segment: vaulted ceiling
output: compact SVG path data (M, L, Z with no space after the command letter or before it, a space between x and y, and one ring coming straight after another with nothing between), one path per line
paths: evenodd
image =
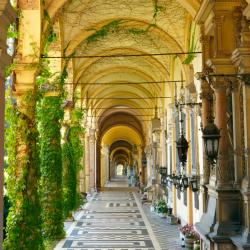
M154 113L154 107L159 101L155 97L164 95L164 85L162 81L168 80L171 70L171 57L167 55L154 55L175 52L182 52L187 50L188 43L187 36L191 21L199 7L199 0L193 0L77 0L46 0L45 5L51 17L59 20L61 32L62 46L67 48L68 55L74 52L76 56L73 60L73 66L74 72L73 81L80 89L82 102L89 110L88 115L96 122L106 116L112 120L112 114L121 113L126 109L126 113L136 116L141 122L142 128L141 135L148 128L147 123L152 117ZM152 84L132 84L136 82L161 82ZM182 61L185 56L179 55ZM124 123L127 118L124 114ZM117 126L121 128L121 122ZM128 141L134 140L128 137ZM112 138L109 144L114 142ZM116 126L112 123L111 127Z

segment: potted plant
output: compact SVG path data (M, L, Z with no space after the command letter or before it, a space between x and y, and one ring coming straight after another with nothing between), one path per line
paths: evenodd
M165 217L165 214L167 214L167 210L168 208L165 200L161 199L156 202L155 210L161 217Z
M199 238L198 234L195 231L193 227L193 225L187 224L186 225L180 228L180 232L184 237L185 244L185 248L188 249L193 250L194 244L194 242L198 240Z

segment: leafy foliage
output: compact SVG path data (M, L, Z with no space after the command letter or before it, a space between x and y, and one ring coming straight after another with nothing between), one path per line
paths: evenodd
M7 38L14 38L14 39L18 38L18 34L16 24L14 23L12 24L10 24L7 29Z
M158 213L167 213L167 209L168 209L166 202L164 199L159 199L161 200L157 200L154 204L155 211Z
M100 29L96 30L95 31L95 32L86 39L87 43L93 42L99 40L97 39L105 38L110 32L113 33L118 31L119 25L125 20L118 19L116 20L114 20L103 26Z
M7 220L7 234L4 243L4 249L9 250L13 250L18 249L22 250L31 249L43 249L43 245L41 231L41 222L40 215L41 209L37 190L38 190L39 165L38 162L36 138L37 138L37 131L34 122L34 109L30 108L29 115L19 112L16 107L11 96L10 88L5 95L8 96L6 103L6 113L5 148L7 149L8 163L7 171L8 175L7 182L7 193L12 205L9 212ZM23 99L30 107L34 107L34 102L33 93L29 92L27 94Z
M63 202L62 179L62 161L61 138L61 124L64 114L62 105L64 94L63 86L67 75L67 69L68 61L65 62L62 72L52 73L49 64L49 59L43 58L40 64L40 74L37 76L36 81L39 95L38 96L36 112L37 126L39 133L39 146L40 166L41 174L39 192L40 190L40 198L42 206L42 230L46 246L55 240L60 239L64 236L63 219ZM48 55L49 48L56 38L50 18L47 12L45 10L44 17L48 23L48 28L45 36L44 43L43 54ZM50 91L56 91L56 95L50 95Z
M16 67L16 63L12 62L14 63L12 63L5 68L4 71L4 76L6 77L10 76Z
M40 158L41 179L40 180L40 196L42 207L42 222L43 235L46 240L53 240L62 238L64 236L63 221L63 217L62 210L63 212L62 193L62 166L61 147L60 142L61 136L60 132L61 126L60 122L63 117L63 111L61 107L61 96L47 96L40 99L37 109L37 113L39 136Z
M94 29L95 32L88 37L86 38L87 43L94 42L100 39L107 37L109 33L113 33L117 32L121 29L121 25L127 22L129 22L129 20L123 19L116 19L103 26L99 29L98 30ZM145 35L152 28L156 27L156 19L159 13L165 10L165 6L159 5L158 0L152 0L153 6L153 22L148 25L145 29L137 28L136 27L125 29L127 28L123 28L130 34L135 35Z
M81 162L80 162L83 155L83 146L79 136L84 132L80 124L83 115L81 110L76 109L72 112L71 119L71 123L66 133L65 143L63 145L63 185L64 207L64 211L65 217L68 217L71 212L76 209L79 205L79 200L80 196L77 189L77 181L80 169L82 168Z
M128 32L133 35L143 35L147 34L147 33L150 29L151 28L157 27L156 26L156 24L149 24L145 29L133 28L128 29Z
M195 52L197 48L198 40L196 37L196 25L191 23L190 25L189 32L190 36L189 37L189 47L188 52ZM194 53L190 53L183 62L183 64L189 64L193 61L196 56L196 54Z

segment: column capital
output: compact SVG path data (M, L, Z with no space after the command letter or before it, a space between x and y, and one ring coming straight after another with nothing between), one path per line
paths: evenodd
M229 86L229 82L227 81L226 80L225 76L214 76L210 79L212 80L211 84L213 88L215 91L224 89L226 92L226 90Z

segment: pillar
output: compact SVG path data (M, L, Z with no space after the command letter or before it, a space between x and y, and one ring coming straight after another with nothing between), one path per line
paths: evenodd
M187 210L188 208L187 215L188 215L187 220L189 224L193 224L193 193L190 187L188 187L187 192ZM190 136L191 132L190 123L190 118L189 120L190 114L190 109L188 108L186 108L186 138L189 143L191 139ZM191 154L191 148L189 144L189 148L187 157L186 172L187 176L191 176L192 172Z
M241 245L242 249L249 249L250 243L250 176L250 129L250 88L249 84L250 70L250 36L249 21L243 17L242 21L241 42L239 48L235 49L232 55L232 60L237 69L240 74L244 74L241 78L240 87L236 89L235 96L239 97L238 102L234 104L239 110L235 117L239 119L239 121L235 121L239 128L236 135L239 135L238 142L236 138L235 140L238 146L236 153L236 157L239 158L239 163L241 164L239 170L239 176L236 180L241 179L241 191L243 198L243 205L242 220L243 228L241 238ZM243 13L249 18L249 7L247 7ZM238 108L237 104L240 106Z
M96 140L95 129L90 129L89 132L89 146L88 144L89 150L89 186L90 192L94 192L96 189Z
M143 151L142 147L138 146L138 164L139 174L138 172L139 176L139 180L140 184L143 184L144 182L143 177L144 175L144 171L142 163L142 151L143 153L142 149Z
M34 248L38 249L42 246L41 217L41 207L38 195L39 167L38 162L37 133L35 121L35 92L33 87L30 83L34 83L36 72L36 70L28 70L22 67L22 65L18 65L15 71L16 75L16 90L15 95L17 103L16 106L16 114L11 117L16 119L15 123L11 127L12 133L15 133L14 138L6 138L6 146L8 153L9 162L8 173L12 177L8 179L7 188L11 204L13 210L9 213L7 223L7 237L4 242L4 248L9 249L25 249ZM14 216L16 220L12 220Z
M110 180L110 165L109 167L110 163L109 159L110 153L110 151L109 146L106 146L105 149L105 165L106 173L105 177L106 175L106 181L104 182L108 183Z
M85 138L84 142L85 148L85 188L86 192L90 192L90 171L89 154L89 134L87 133L85 133Z

